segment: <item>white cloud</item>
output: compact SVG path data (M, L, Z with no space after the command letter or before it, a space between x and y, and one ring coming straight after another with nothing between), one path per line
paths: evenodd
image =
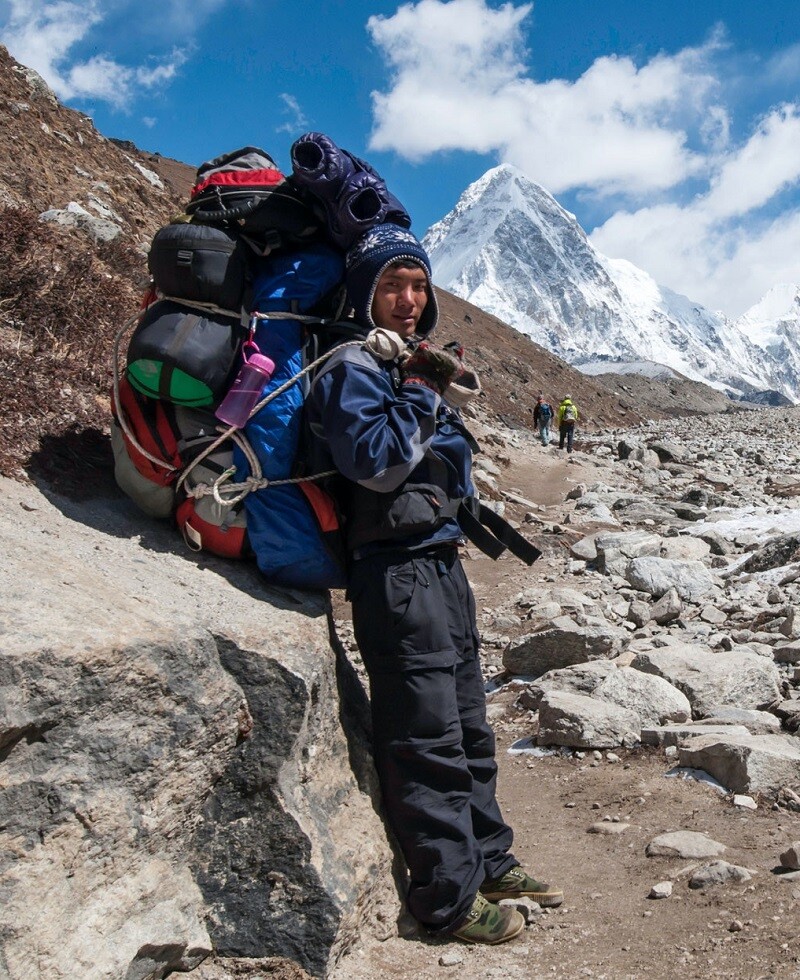
M105 101L118 108L126 108L138 91L166 84L174 77L187 58L186 49L174 48L170 54L160 59L154 58L139 66L127 66L106 54L97 54L84 61L71 56L77 45L96 34L97 30L111 13L118 13L131 4L129 0L106 1L102 4L96 0L10 0L8 21L4 28L3 41L17 60L40 73L62 100L85 98ZM167 12L171 17L181 12L176 8L185 8L184 0L174 0L168 5ZM213 8L224 0L205 0L205 8Z
M705 208L710 214L722 217L744 214L767 203L771 198L800 177L800 108L794 105L784 105L770 112L757 126L754 133L741 149L725 158L711 182L711 190L705 202Z
M600 57L576 79L533 80L529 66L535 63L535 31L531 35L533 55L524 48L524 31L532 4L489 6L487 0L422 0L402 6L392 17L371 17L367 28L389 67L390 81L386 91L373 93L374 119L371 146L417 160L447 149L494 153L500 162L512 163L555 194L575 191L599 209L612 200L628 207L610 215L591 235L596 246L611 257L627 258L651 273L658 281L713 308L735 314L756 301L776 281L800 282L800 210L772 214L777 196L800 185L800 104L788 102L764 112L745 140L732 138L736 109L726 101L732 91L765 92L779 83L793 96L800 73L800 44L777 53L765 64L733 53L722 28L716 28L701 46L660 54L641 65L626 57Z
M762 119L747 143L720 160L707 190L685 205L674 204L616 213L591 234L592 243L610 257L627 257L652 274L658 281L711 307L736 316L754 303L777 281L800 282L800 210L791 210L767 219L760 210L782 191L800 182L800 110L795 106L781 106Z
M286 132L290 134L297 134L304 130L308 129L309 123L297 99L289 93L281 93L280 98L283 103L283 114L289 117L286 122L276 128L276 132Z
M639 68L628 58L608 57L599 59L575 82L556 80L540 83L529 78L522 29L533 5L489 7L484 0L425 0L401 7L393 17L370 17L367 28L387 59L392 76L388 93L373 93L375 124L370 146L378 150L392 149L414 160L447 148L498 153L501 160L519 166L554 192L585 186L606 194L620 189L645 193L670 186L703 168L703 157L688 147L687 124L700 128L717 85L706 63L721 42L716 34L703 48L686 50L672 57L661 55ZM717 124L717 138L725 128ZM718 122L725 116L716 109Z

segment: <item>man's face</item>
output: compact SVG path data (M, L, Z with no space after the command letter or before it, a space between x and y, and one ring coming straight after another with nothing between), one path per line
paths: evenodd
M407 268L399 267L389 267L381 276L376 287L371 310L373 320L377 326L396 333L405 339L413 335L428 301L428 281L425 271L420 267Z

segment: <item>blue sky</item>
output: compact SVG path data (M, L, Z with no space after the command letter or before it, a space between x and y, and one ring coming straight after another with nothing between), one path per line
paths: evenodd
M91 115L100 131L194 165L240 145L261 145L287 170L291 143L304 131L319 130L375 165L411 213L418 236L451 209L468 183L499 162L512 162L545 187L577 217L601 252L633 261L667 286L733 316L748 308L775 282L800 282L800 4L795 0L508 0L422 0L402 4L380 0L160 0L156 12L136 0L0 0L0 38L18 60L42 74L66 104Z

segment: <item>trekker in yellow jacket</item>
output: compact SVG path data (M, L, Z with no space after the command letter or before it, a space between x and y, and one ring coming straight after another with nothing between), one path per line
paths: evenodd
M578 419L578 411L569 394L564 397L559 406L557 413L557 417L559 428L559 449L563 449L566 440L568 454L573 451L573 441L575 425Z

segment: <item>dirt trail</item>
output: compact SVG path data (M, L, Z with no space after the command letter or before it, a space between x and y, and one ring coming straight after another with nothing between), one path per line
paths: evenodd
M564 888L565 905L539 915L517 940L497 948L480 948L428 937L402 921L402 936L370 942L344 959L333 973L334 980L426 980L452 974L462 980L512 980L542 976L628 980L736 978L800 978L800 882L789 882L774 873L780 853L800 837L800 816L761 802L757 811L742 810L712 787L693 780L667 777L674 766L660 749L620 750L613 754L536 757L507 751L532 727L528 713L516 706L513 687L490 697L490 715L498 737L499 797L503 811L515 831L515 854L533 873ZM597 480L594 464L580 451L569 457L552 447L530 446L514 453L501 484L546 509L546 520L556 521L566 492L577 483ZM696 891L688 888L689 868L705 862L645 856L645 847L657 834L678 830L700 831L726 846L725 860L752 870L751 881ZM546 555L529 570L506 558L494 563L468 551L467 569L480 607L497 607L511 595L561 571ZM647 898L653 884L672 880L673 896L660 901ZM587 832L597 822L615 834ZM442 956L459 960L451 966L439 964ZM525 508L509 506L519 520Z

